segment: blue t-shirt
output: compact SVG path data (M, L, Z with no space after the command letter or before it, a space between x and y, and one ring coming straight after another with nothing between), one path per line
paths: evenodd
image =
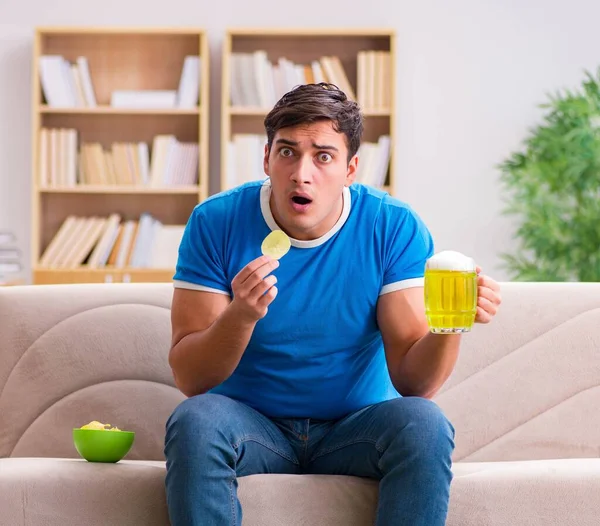
M263 319L259 320L238 366L230 377L211 391L232 397L272 417L335 419L366 406L400 396L391 383L376 315L377 302L380 295L412 286L422 286L426 259L433 255L433 242L428 229L410 207L382 191L358 183L344 189L343 213L334 227L319 239L308 241L292 240L292 246L273 273L277 278L278 293ZM180 247L173 286L232 295L231 283L236 274L252 260L261 255L261 243L271 230L279 229L269 208L270 182L268 178L212 196L196 206L187 224Z

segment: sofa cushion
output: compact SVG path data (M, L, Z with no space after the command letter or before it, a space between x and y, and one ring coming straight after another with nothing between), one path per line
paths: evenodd
M116 464L95 464L76 459L52 459L12 458L0 460L0 506L3 524L14 526L32 526L40 524L47 526L103 526L107 524L157 526L169 526L164 488L164 463L160 461L122 461ZM452 486L448 526L511 526L596 525L598 520L597 495L600 490L600 459L564 459L532 461L461 463L454 464L455 479ZM359 478L322 475L285 475L267 474L239 478L239 494L244 512L244 526L369 526L373 524L377 498L377 482Z
M455 480L452 484L448 526L597 526L599 511L597 495L600 490L600 459L572 458L525 461L482 462L459 462L454 466Z
M164 464L160 461L122 461L116 464L90 463L77 459L27 458L0 458L0 509L2 513L0 524L15 526L105 526L111 524L126 526L168 526L164 485Z

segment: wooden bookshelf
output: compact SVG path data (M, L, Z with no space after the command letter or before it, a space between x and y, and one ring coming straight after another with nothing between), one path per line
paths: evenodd
M32 132L32 196L31 253L34 284L100 282L170 281L174 272L176 240L194 207L208 196L208 176L209 53L206 33L198 28L156 27L42 27L35 30L33 55ZM67 220L80 227L79 245L66 233L61 244L55 240ZM122 240L126 229L130 230L128 248Z
M395 189L395 161L393 149L395 138L396 91L395 72L395 31L386 29L357 29L231 28L226 31L222 52L221 162L220 189L225 190L246 180L264 177L262 166L262 151L266 138L263 121L267 113L281 96L295 85L322 79L336 84L361 105L365 119L363 142L364 147L360 152L364 173L359 170L358 179L391 192ZM254 166L254 172L241 174L241 166ZM239 163L240 169L235 167L240 158L240 152L247 157ZM304 72L291 73L302 66ZM342 76L336 64L343 70Z

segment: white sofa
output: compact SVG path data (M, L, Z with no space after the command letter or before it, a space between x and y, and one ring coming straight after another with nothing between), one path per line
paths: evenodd
M170 336L171 284L102 284L0 288L0 526L129 526L168 526L165 501L163 443L165 420L184 396L174 387L167 361ZM456 447L448 526L600 525L600 416L600 284L556 283L504 283L502 310L493 323L465 336L463 349L455 372L436 399L456 428ZM378 487L373 481L350 477L294 475L255 475L240 479L240 492L246 526L366 526L373 523ZM135 444L126 459L116 464L93 464L79 459L71 440L71 429L95 419L137 432Z

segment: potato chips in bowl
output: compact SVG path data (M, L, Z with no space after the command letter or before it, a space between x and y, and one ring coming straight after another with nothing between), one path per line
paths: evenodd
M78 428L73 428L73 440L75 448L81 457L90 462L116 463L125 457L132 447L135 437L135 433L131 431L124 431L116 427L95 420Z

